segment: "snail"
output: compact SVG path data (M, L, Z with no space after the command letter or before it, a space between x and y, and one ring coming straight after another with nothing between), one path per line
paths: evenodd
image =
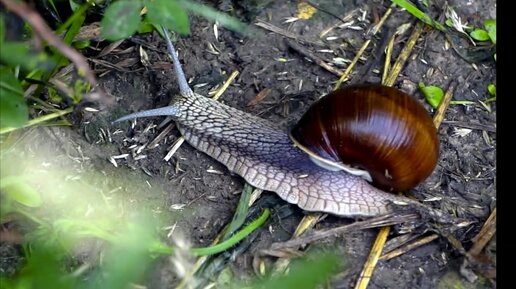
M174 97L170 106L133 113L117 119L114 123L142 117L169 116L174 120L181 134L190 145L210 156L241 177L252 186L277 193L281 198L307 211L323 212L345 217L373 217L393 212L395 204L411 204L427 211L432 209L415 200L389 192L372 184L400 189L416 185L429 175L435 166L438 153L438 143L435 130L426 111L407 95L384 86L357 86L329 93L347 112L371 108L370 112L357 115L362 121L349 128L344 127L343 134L348 130L355 130L353 134L359 134L363 128L359 124L378 126L371 133L380 133L398 125L393 134L384 134L384 138L393 135L399 140L388 145L380 145L378 149L386 151L384 156L403 159L403 165L410 164L409 172L423 166L423 173L417 173L415 179L405 180L404 170L400 178L403 183L399 186L375 178L382 176L388 180L395 180L400 176L394 168L402 163L387 167L379 166L382 172L366 174L353 167L346 167L339 161L332 160L336 153L332 150L326 150L326 144L309 151L300 148L314 147L312 142L305 142L301 137L319 128L320 122L302 128L313 117L327 118L326 111L334 111L336 107L326 107L318 114L319 109L311 107L290 133L272 122L244 112L193 92L189 86L168 33L164 28L164 34L181 93ZM379 141L389 144L389 140L371 138L366 135L355 140L353 136L346 137L340 143L350 141L352 145L369 145ZM394 101L384 110L374 108L373 101L367 96L381 96L387 99L394 91ZM384 157L371 148L367 148L363 153L367 161L366 169L376 162L376 157ZM319 136L314 134L315 140L333 138L332 134L321 131ZM405 142L413 142L425 146L423 150ZM351 102L344 94L357 94ZM396 134L415 129L405 137ZM315 104L326 106L326 97ZM322 157L313 157L319 151L326 152ZM390 151L402 148L410 153ZM352 165L362 167L351 158ZM421 120L420 124L405 125ZM345 167L346 170L337 170L336 167Z

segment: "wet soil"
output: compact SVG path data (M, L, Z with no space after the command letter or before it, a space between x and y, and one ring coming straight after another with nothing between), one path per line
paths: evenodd
M244 184L243 180L209 157L184 143L168 161L163 160L180 134L170 121L160 118L139 119L136 123L110 124L111 120L128 113L167 105L173 95L178 94L178 87L167 56L164 42L156 33L132 37L106 56L97 58L124 68L118 70L95 64L101 86L117 99L115 104L98 112L86 112L73 128L50 128L59 137L48 140L44 134L33 141L68 144L68 154L81 154L88 157L83 164L93 170L101 171L106 179L126 178L142 184L140 193L153 201L152 209L181 213L182 218L174 218L175 231L193 246L207 246L233 217ZM422 34L395 84L421 101L432 115L435 111L425 101L417 86L419 82L447 89L452 84L457 85L452 99L472 101L467 105L450 105L439 130L441 156L434 173L422 184L411 191L412 195L439 208L477 222L458 232L457 237L467 249L496 204L496 102L485 103L489 96L486 86L497 81L494 60L471 65L448 46L442 33L429 29ZM179 37L176 46L193 90L207 96L235 71L240 73L220 98L223 103L281 124L287 130L315 99L332 90L338 77L289 48L284 36L253 26L253 36L246 36L218 26L216 35L213 23L198 17L191 17L191 35ZM302 38L304 47L330 64L336 58L351 60L366 39L366 31L382 16L389 4L385 1L336 1L319 1L322 8L338 16L351 15L352 24L344 28L336 28L320 39L321 32L328 27L343 23L327 13L319 11L311 18L287 23L286 19L297 15L297 1L272 1L259 10L244 0L238 4L221 0L219 9L233 5L235 15L253 23L261 19ZM390 260L378 263L368 288L450 288L460 283L463 288L494 288L493 279L479 274L474 282L466 281L461 269L464 258L443 237ZM260 249L266 249L272 242L287 240L305 213L295 206L285 203L269 191L261 196L273 199L278 211L273 211L275 222L259 231L249 248L229 264L230 270L239 278L254 275L253 260ZM341 255L349 267L332 281L330 288L351 288L356 281L378 231L371 229L340 235L321 241L316 244ZM396 7L379 35L372 38L372 44L351 74L350 82L380 82L383 59L364 76L357 80L358 72L368 61L387 31L392 31L405 23L416 23L408 14ZM465 22L478 26L487 18L495 18L495 1L448 1ZM152 268L146 286L150 288L170 288L179 282L170 258L162 258ZM316 228L330 228L354 222L350 219L327 216ZM393 56L397 55L409 37L411 29L397 37ZM153 148L148 145L170 124L170 131ZM496 241L494 237L486 251L494 266ZM125 158L115 159L116 167L108 160L114 156L128 154ZM259 92L269 92L263 100L254 101ZM342 71L348 66L348 62L332 65ZM440 12L441 8L434 4L430 11ZM142 61L142 51L146 51L147 61ZM399 234L393 231L391 238Z

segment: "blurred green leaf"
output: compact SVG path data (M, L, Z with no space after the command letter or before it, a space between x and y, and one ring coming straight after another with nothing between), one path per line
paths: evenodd
M446 31L446 29L442 24L435 20L433 18L426 14L418 8L411 2L406 0L392 0L390 1L405 9L411 14L423 22L427 24L440 31Z
M293 261L288 274L278 277L268 278L257 282L252 285L252 288L269 289L274 289L278 288L285 289L313 289L327 281L342 268L339 256L327 253L323 254L312 254L309 256L302 259Z
M37 207L41 206L42 202L41 195L33 187L26 183L22 177L16 176L10 176L8 177L2 178L2 182L1 187L5 191L7 195L17 202L23 205L30 207Z
M473 101L463 100L452 100L451 102L450 100L450 105L473 105L477 103Z
M3 42L0 46L0 60L9 65L14 66L20 65L27 70L31 70L35 69L39 67L44 68L48 67L48 58L46 54L42 53L38 54L34 54L30 52L30 47L27 43L17 42Z
M43 288L68 289L78 288L78 284L77 279L72 278L63 268L63 257L65 253L60 248L52 247L41 244L31 244L31 253L28 257L25 266L24 265L17 277L11 280L13 286L12 288L20 289Z
M5 22L3 17L4 16L0 14L0 42L1 44L4 40L5 36Z
M108 7L101 22L102 32L102 36L108 40L113 41L129 37L136 31L140 22L140 10L142 5L141 1L120 0L120 1L115 2Z
M128 289L130 282L139 282L152 259L149 253L149 249L155 241L155 236L153 230L155 223L148 217L141 216L140 220L134 223L128 223L127 228L120 233L117 241L114 242L114 246L106 253L104 258L102 274L99 274L97 281L103 288L118 289Z
M58 19L62 19L61 18L59 14L59 11L55 5L54 1L52 0L48 0L46 1L42 1L44 4L45 2L50 4L51 9L52 9L55 16L57 16ZM49 7L46 4L44 5L47 10L50 11Z
M22 88L20 84L12 72L7 67L0 67L0 127L22 127L28 120L28 109L26 105Z
M491 94L489 95L496 96L496 86L493 84L489 84L487 90L488 88L488 92Z
M146 33L152 32L154 30L154 26L145 19L144 21L140 22L139 26L137 30L137 32L141 34Z
M490 38L488 32L482 29L477 29L479 28L475 29L470 33L470 36L474 39L478 41L488 41Z
M75 3L75 1L73 0L69 0L70 7L72 11L76 11L80 6L79 4Z
M214 8L204 5L196 3L192 1L181 1L181 5L192 13L202 16L213 21L217 21L221 25L233 30L241 33L245 33L248 28L248 26L242 22L235 18L214 9Z
M178 32L182 34L189 34L190 30L190 26L188 16L182 6L178 4L176 0L155 0L147 3L148 12L146 16L149 22L157 26L163 26L168 29Z
M443 90L439 87L435 86L427 86L422 82L420 82L419 85L420 90L421 90L425 97L427 101L434 109L437 108L441 101L444 95L444 94Z
M77 41L73 43L73 45L75 48L80 50L81 49L88 48L86 47L90 46L91 42L90 40L84 40L80 41Z
M488 33L489 37L494 44L496 44L496 21L492 19L489 19L484 22L484 26Z

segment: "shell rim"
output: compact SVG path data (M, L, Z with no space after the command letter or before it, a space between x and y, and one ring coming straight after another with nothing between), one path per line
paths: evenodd
M317 165L326 169L331 170L338 171L342 170L354 175L361 177L370 182L372 182L372 178L369 172L365 170L354 168L341 162L338 162L324 158L318 155L313 151L308 148L295 139L291 132L289 133L289 137L294 144L294 146L298 148L309 155L311 160Z

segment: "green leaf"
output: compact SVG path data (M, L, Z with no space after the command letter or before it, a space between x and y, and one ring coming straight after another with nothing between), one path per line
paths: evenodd
M316 254L312 253L307 257L301 259L293 260L288 273L283 275L275 276L255 282L250 287L254 289L263 288L301 289L305 289L318 288L330 280L333 275L337 274L346 265L340 260L338 255L330 253L322 253L316 252ZM235 288L248 287L246 286L239 286Z
M77 49L82 49L86 48L90 46L91 42L90 40L83 40L81 41L77 41L73 43L73 46Z
M487 90L488 88L488 92L491 94L489 95L496 96L496 86L493 84L489 84Z
M19 82L10 70L5 67L0 67L0 128L9 127L22 127L28 120L28 109L25 102L23 90Z
M488 33L489 37L493 43L494 44L496 44L496 21L492 19L489 19L484 22L484 26Z
M410 1L404 0L392 0L390 1L405 9L411 14L426 24L427 24L440 31L446 31L446 28L440 23L429 16L419 9L412 3Z
M183 7L173 0L156 0L151 2L148 2L147 7L148 11L147 16L148 21L152 24L159 26L164 26L164 27L182 34L189 34L190 30L189 21L188 16Z
M200 4L190 1L181 1L181 5L192 13L202 16L213 21L217 21L221 25L238 32L245 33L248 28L248 26L235 18L220 12L208 6Z
M38 54L34 54L30 52L30 48L27 43L17 42L5 42L0 45L0 60L9 65L14 66L20 65L24 68L28 70L32 70L40 66L44 67L48 66L48 58L46 54L42 53Z
M75 1L73 0L69 0L70 7L72 11L76 11L80 6L79 4L75 3Z
M141 2L139 1L119 0L108 7L101 22L102 32L102 36L108 40L113 41L129 37L136 31L140 22L140 16Z
M151 24L146 20L145 20L140 23L138 28L137 30L139 34L148 33L152 32L154 30L154 26Z
M482 29L478 29L478 28L474 30L470 33L470 36L474 39L478 41L488 41L490 38L488 32Z
M3 15L0 14L0 42L1 44L4 40L5 34L5 24Z
M434 109L437 108L441 101L444 95L444 93L442 89L436 86L425 86L423 82L420 82L419 85L420 90L421 90L425 97L427 101Z
M473 101L461 100L456 100L454 101L450 101L450 104L453 105L473 105L477 103Z
M19 203L29 207L38 207L42 205L42 200L40 194L31 186L24 181L22 177L16 176L10 176L8 177L2 178L2 188L4 192L14 200Z

